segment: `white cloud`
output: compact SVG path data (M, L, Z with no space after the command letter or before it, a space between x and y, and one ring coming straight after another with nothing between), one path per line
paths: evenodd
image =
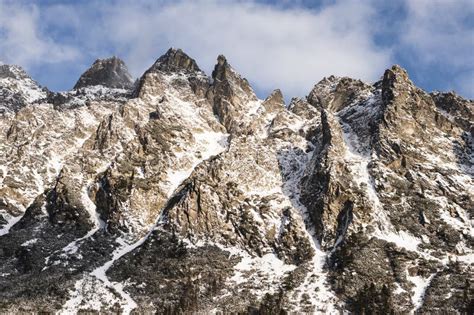
M68 40L92 59L115 54L125 59L133 75L138 76L171 46L181 48L196 60L202 69L210 74L219 54L224 54L237 71L250 80L257 90L267 93L273 88L281 88L287 96L302 96L308 93L314 83L331 74L355 77L370 81L378 78L390 63L390 51L376 46L372 41L374 27L372 6L354 1L328 4L318 11L303 9L299 6L280 5L276 6L257 4L251 1L162 1L156 2L119 0L114 2L97 1L64 5L52 5L42 12L41 21L52 29L70 28L69 33L75 33Z
M198 61L202 69L210 74L218 54L224 54L233 66L253 83L257 90L266 92L280 87L287 96L302 96L308 93L312 86L323 77L333 74L371 80L376 80L390 63L390 51L376 46L372 41L374 26L371 20L375 14L371 5L353 1L336 2L328 4L319 10L306 10L298 6L273 6L258 4L252 1L159 1L155 2L118 0L109 2L97 1L50 5L40 8L20 2L7 2L0 0L0 58L9 63L17 63L27 67L32 64L67 61L82 63L87 59L105 57L110 54L115 54L125 59L132 73L137 77L171 46L181 48ZM67 28L65 37L57 36L59 43L49 32Z
M248 2L198 1L187 2L181 1L153 6L149 6L139 2L122 1L104 15L104 30L110 34L109 38L120 51L126 52L126 58L132 71L137 74L150 64L156 57L170 46L182 48L198 61L201 67L208 72L212 69L217 55L222 53L239 72L253 82L257 89L267 91L274 88L282 88L287 95L306 95L312 86L324 76L333 74L350 76L367 80L376 80L390 63L390 51L377 47L372 40L373 25L371 19L375 13L370 6L354 1L348 1L329 5L318 11L275 7Z
M132 73L137 77L171 46L184 49L207 73L211 73L217 54L225 54L232 65L263 94L274 88L281 88L287 97L306 95L317 80L332 74L359 78L369 81L376 80L396 58L406 62L417 82L423 86L457 90L468 96L474 97L474 45L473 24L474 6L471 0L422 0L401 2L391 7L404 6L406 15L391 10L387 3L374 0L323 0L317 9L309 10L303 5L312 2L307 0L290 1L280 0L274 5L259 4L250 0L221 1L215 0L178 1L116 0L105 1L51 2L35 5L25 0L12 1L0 0L0 61L20 64L26 67L50 64L64 66L64 78L70 81L77 79L79 69L85 69L93 59L115 54L125 59ZM375 36L383 36L384 48L374 43Z
M43 63L54 63L76 59L79 55L78 50L73 47L59 44L45 34L41 32L41 26L40 13L37 6L24 3L20 1L15 2L11 1L4 1L0 0L0 59L4 62L18 64L27 68L32 64Z
M445 88L453 88L470 97L474 97L474 25L473 21L474 15L474 5L472 0L422 0L412 1L406 0L406 6L408 14L401 36L401 44L403 48L409 49L420 68L424 68L442 65L447 73L453 73L452 77L446 79L452 85Z

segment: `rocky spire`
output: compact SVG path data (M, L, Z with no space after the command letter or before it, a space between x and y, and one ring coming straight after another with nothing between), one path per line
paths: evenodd
M320 82L316 83L306 98L307 101L312 105L319 108L327 108L328 104L331 101L332 93L335 89L341 78L332 75L328 77L324 77Z
M389 103L395 97L394 93L395 89L400 91L410 89L413 85L409 78L407 71L398 65L394 65L389 69L387 69L384 73L382 81L382 94L383 100L385 104Z
M256 101L257 97L246 79L241 77L231 66L223 55L219 55L216 64L212 73L213 82L208 92L208 97L213 104L214 113L218 116L220 121L226 128L230 132L239 132L240 127L238 126L241 116L245 115L249 110L249 106L252 106L252 101Z
M170 48L165 54L160 57L148 71L152 71L153 72L157 71L168 72L197 72L201 71L197 64L195 60L190 57L180 49Z
M83 73L75 85L74 89L84 88L84 87L100 85L111 88L122 88L127 89L132 87L133 81L124 62L115 56L107 59L97 59L87 71Z
M226 73L231 69L229 64L227 62L227 58L223 55L219 55L217 59L217 64L216 64L212 73L212 77L214 80L218 80L220 81L225 80L226 76Z
M277 111L285 107L285 102L283 96L283 95L280 89L274 89L276 90L272 91L270 95L266 98L262 104L266 109L268 111Z

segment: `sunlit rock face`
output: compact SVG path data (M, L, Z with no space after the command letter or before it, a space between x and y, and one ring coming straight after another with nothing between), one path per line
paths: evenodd
M264 100L259 99L246 79L239 74L224 56L219 56L211 76L206 75L192 58L179 49L169 49L134 83L123 61L115 57L97 61L82 75L72 91L54 92L40 86L17 66L0 65L0 274L0 312L203 313L456 313L472 313L473 251L473 102L451 93L427 93L414 86L405 70L396 65L385 71L379 82L368 84L351 78L327 77L315 85L306 98L294 98L286 106L281 90L275 90Z
M99 85L110 88L131 88L133 84L133 81L124 62L120 59L116 57L112 57L107 59L97 59L87 71L83 73L73 88L77 89Z

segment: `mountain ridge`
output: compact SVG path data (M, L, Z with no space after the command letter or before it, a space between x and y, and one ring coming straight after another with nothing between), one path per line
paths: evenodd
M400 66L387 69L381 80L371 85L351 78L326 77L315 85L306 98L293 98L286 107L281 91L276 90L260 101L247 80L234 70L224 56L219 56L211 78L202 72L194 60L179 49L170 49L134 84L120 59L97 60L83 75L88 84L60 93L42 91L34 101L22 95L26 90L12 90L12 82L0 81L0 89L12 97L2 97L1 125L0 256L4 263L0 270L0 311L39 311L67 313L79 310L101 312L241 312L245 313L306 312L468 312L472 309L473 252L472 201L473 181L472 124L473 102L449 93L427 93L415 86ZM23 78L32 91L41 88L29 78Z

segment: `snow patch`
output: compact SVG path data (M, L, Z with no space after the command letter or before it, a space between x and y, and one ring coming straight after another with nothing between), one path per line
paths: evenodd
M13 73L15 77L8 77L0 78L0 86L9 90L13 92L21 95L27 103L32 103L41 99L46 98L46 91L41 88L36 82L26 75L26 74L20 67L16 66L7 66L12 73Z
M95 203L89 198L88 188L90 184L89 182L82 187L81 194L81 202L85 209L89 214L89 218L93 224L93 228L85 235L73 241L63 248L61 256L64 258L68 256L76 253L79 249L79 243L91 237L98 231L101 229L105 229L105 223L100 218L100 214L96 211L96 207ZM46 266L49 262L50 256L48 256L45 261Z
M66 315L75 314L80 310L90 310L101 311L102 306L107 305L113 305L117 303L123 307L124 306L118 298L100 281L90 276L88 276L76 282L73 290L69 292L71 296L69 300L64 304L62 308L58 313Z
M12 226L13 226L22 219L22 215L16 216L12 216L4 211L1 213L0 214L6 222L0 229L0 236L8 234Z
M474 264L474 253L468 253L470 254L462 255L458 255L454 256L454 258L457 262L458 261L465 263L469 265Z
M192 151L200 152L199 158L194 155L191 156L192 164L188 169L182 170L169 170L167 175L168 189L168 196L170 196L174 191L184 180L190 176L195 167L203 161L208 159L221 153L228 147L228 134L221 133L219 132L208 131L204 132L193 134L196 144ZM189 156L184 154L178 158L186 159L190 157Z
M271 278L269 282L276 282L280 279L287 273L294 270L297 267L293 265L288 265L276 257L276 255L272 253L266 254L261 257L252 257L242 250L239 254L242 258L240 262L234 267L234 274L229 280L238 284L244 283L252 279L244 275L252 272L252 271L265 274ZM225 248L222 249L226 250Z
M123 314L129 314L133 309L137 307L136 302L131 298L129 294L124 291L122 284L110 281L106 275L107 270L120 258L126 254L132 251L143 243L147 239L144 238L137 242L132 244L129 244L121 238L118 238L117 241L120 246L114 251L112 255L112 259L110 260L100 267L91 272L91 275L102 281L107 288L112 288L119 294L123 301Z
M373 236L386 241L395 243L399 247L404 248L411 251L418 252L417 246L422 243L419 238L417 238L410 234L404 231L399 231L397 232L378 229L374 232Z
M30 245L34 244L39 240L36 238L29 240L21 244L21 246L26 247Z
M96 206L94 202L90 199L88 190L89 188L90 183L89 182L85 185L84 185L81 191L81 201L87 212L89 213L90 219L94 225L95 229L96 228L106 227L105 226L104 222L100 219L100 215L96 210Z
M431 274L428 278L424 278L420 276L409 276L408 274L408 280L413 283L415 287L412 290L412 294L411 298L414 305L413 313L414 312L415 312L422 306L427 288L428 288L435 274Z
M229 259L235 256L241 258L240 262L234 266L234 274L228 280L230 286L240 285L246 283L245 288L249 289L248 285L259 284L250 291L258 298L262 298L265 293L275 292L281 280L285 275L294 270L297 266L286 264L273 253L264 254L262 257L252 256L244 250L234 246L230 247L217 243L199 241L193 244L190 240L183 239L189 248L195 248L212 245L217 247L224 251L229 252Z

